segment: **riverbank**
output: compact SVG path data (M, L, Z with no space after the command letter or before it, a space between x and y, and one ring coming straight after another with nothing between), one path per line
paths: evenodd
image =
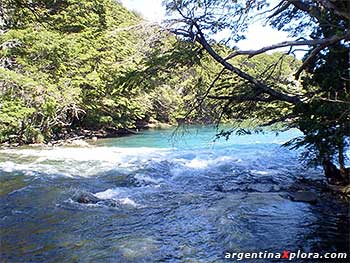
M176 126L172 124L157 122L156 121L140 125L136 128L125 128L119 129L111 127L106 127L98 130L88 129L78 128L80 129L66 129L61 132L53 135L51 139L33 143L24 143L18 142L18 136L14 135L10 136L8 140L0 144L0 148L13 148L21 146L49 146L47 147L56 146L72 145L81 146L88 146L88 141L96 142L98 139L109 138L115 138L133 135L136 135L145 130L152 129L167 129Z
M131 135L132 134L137 134L139 130L123 129L104 128L104 129L95 130L83 129L68 129L54 135L53 135L51 139L45 141L32 143L26 143L18 142L18 138L14 136L11 137L5 142L0 145L1 148L13 148L21 146L61 146L65 145L72 144L77 141L96 140L102 138L112 138Z

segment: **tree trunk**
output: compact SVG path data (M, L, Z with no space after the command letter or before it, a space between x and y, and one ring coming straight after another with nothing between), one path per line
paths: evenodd
M343 140L338 144L338 156L339 168L341 175L346 183L347 182L348 182L349 177L348 179L347 171L345 167L344 149L344 145Z

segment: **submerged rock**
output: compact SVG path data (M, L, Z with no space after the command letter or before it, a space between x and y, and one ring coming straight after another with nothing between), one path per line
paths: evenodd
M95 204L102 200L98 198L97 197L90 193L81 193L79 194L74 196L73 199L75 201L79 203L88 204Z
M72 198L75 202L88 205L89 204L95 204L104 207L122 207L120 206L127 207L136 207L137 205L134 201L128 198L122 198L118 200L110 199L99 198L99 197L91 193L87 192L81 192L79 193L74 195Z
M317 195L313 192L305 191L298 191L290 196L292 201L299 202L305 202L313 204L317 203L318 199Z
M223 193L227 192L227 189L224 188L224 186L217 184L216 186L215 184L214 191L220 192L224 192Z

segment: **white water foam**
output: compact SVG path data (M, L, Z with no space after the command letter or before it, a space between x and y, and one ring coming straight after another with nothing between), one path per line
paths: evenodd
M251 170L250 172L257 175L267 175L270 173L267 171L255 170Z
M171 148L152 148L146 147L130 148L108 147L80 148L66 147L59 147L61 148L45 149L38 150L36 149L12 149L0 150L0 153L9 154L13 154L23 156L40 157L35 162L40 162L48 160L64 160L66 159L80 161L97 161L120 162L124 161L125 157L134 156L138 156L149 155L153 153L157 153L169 151Z
M127 197L126 198L122 198L118 199L119 203L125 205L129 205L134 207L138 207L140 205L138 204L133 200Z
M215 152L206 150L190 151L179 151L169 148L151 148L147 147L131 148L107 147L81 148L63 147L48 149L11 149L1 150L0 153L8 155L11 160L0 163L0 169L6 172L22 171L29 175L35 173L39 173L53 175L61 175L71 177L88 177L103 173L111 170L126 169L126 172L132 172L144 167L154 165L157 170L157 164L167 160L172 164L175 174L182 171L194 170L213 169L221 165L231 165L240 161L229 152ZM149 183L159 185L163 179L155 178L149 174L141 173L135 173L135 179L141 182ZM174 170L180 169L179 172ZM28 158L27 162L24 158Z
M73 177L70 173L65 171L65 169L59 169L59 167L44 164L38 165L34 162L25 164L21 163L17 163L10 161L5 161L7 162L0 163L0 170L10 173L17 171L20 171L29 176L34 176L39 172L44 172L53 175L58 175L68 177Z
M0 162L0 170L7 172L21 171L29 175L32 173L42 173L52 175L60 175L72 177L78 176L83 177L93 176L99 173L114 169L124 168L130 170L137 167L141 164L149 162L153 158L158 158L168 153L170 149L166 148L151 148L147 147L131 148L107 147L84 148L62 147L49 149L12 149L0 150L0 154L8 155L8 157L11 161ZM37 157L34 161L33 158Z
M108 189L104 191L95 193L94 195L98 198L101 199L113 199L118 198L121 194L125 194L125 191L123 191L119 188L116 188L112 189Z
M106 172L113 171L124 174L133 174L135 179L142 183L151 184L155 187L161 185L164 181L166 176L188 175L189 177L193 173L208 171L227 171L233 169L238 165L243 166L248 162L254 161L258 158L267 154L265 150L255 151L254 155L245 149L235 148L229 148L185 150L179 150L171 148L137 147L133 148L111 147L100 146L102 147L81 148L77 147L54 147L50 149L10 149L0 150L0 154L5 157L8 161L0 163L0 170L7 172L21 171L28 175L45 174L56 176L79 177L85 177L98 176ZM257 171L265 171L264 167L257 167ZM150 169L144 173L145 169ZM162 163L168 163L164 166Z
M205 159L200 159L196 158L187 162L184 163L184 166L191 168L198 169L203 169L209 167L214 167L225 164L231 164L236 162L237 160L238 159L231 156L216 156L216 157L206 156L207 158ZM208 159L208 157L209 157L210 159Z
M109 199L113 200L119 203L119 204L131 206L136 207L140 207L140 205L134 201L134 200L127 196L128 194L126 190L122 190L121 188L116 188L112 189L108 189L104 191L95 193L94 196L95 196L100 199L105 199L103 200Z
M135 174L134 178L141 182L150 183L158 185L164 180L160 179L153 178L149 176L142 174L138 174L140 173L136 174Z

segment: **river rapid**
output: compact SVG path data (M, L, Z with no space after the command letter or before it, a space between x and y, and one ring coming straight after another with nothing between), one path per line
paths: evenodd
M0 240L0 262L174 262L231 262L224 258L226 252L280 252L284 250L312 252L349 252L349 204L328 192L323 191L324 181L321 169L307 169L298 159L298 152L281 147L283 143L300 134L294 130L281 133L277 136L273 133L233 136L227 141L223 139L213 142L215 130L209 127L192 127L182 134L173 135L172 130L148 130L139 135L110 139L102 139L88 147L55 147L39 148L29 147L0 150ZM318 196L318 204L291 201L289 195L299 190L314 191ZM78 203L79 195L90 194L100 201L92 203ZM281 262L268 259L251 259L243 262ZM314 260L294 260L293 262L319 262Z

